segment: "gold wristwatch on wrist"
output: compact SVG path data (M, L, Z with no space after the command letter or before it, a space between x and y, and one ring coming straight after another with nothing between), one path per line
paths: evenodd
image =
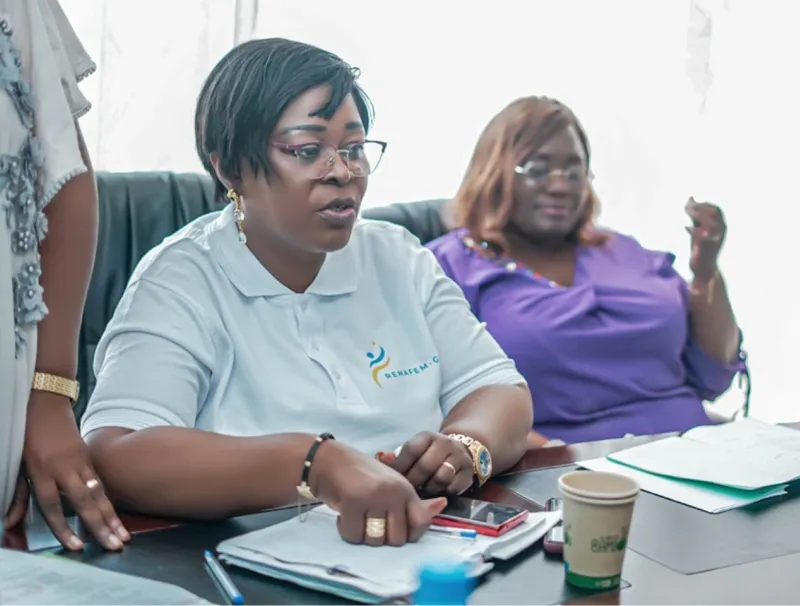
M32 389L38 391L43 391L69 398L73 406L77 401L80 389L80 385L78 381L42 372L34 372Z
M448 437L464 445L468 450L473 462L473 469L478 481L478 486L482 486L491 476L492 472L492 462L491 455L487 448L480 442L471 437L461 434L448 434Z

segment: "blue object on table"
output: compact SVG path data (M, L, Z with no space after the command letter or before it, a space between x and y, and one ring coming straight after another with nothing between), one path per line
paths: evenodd
M473 539L477 538L477 531L472 529L464 529L440 526L433 526L429 526L428 531L435 533L451 536L457 538L462 538Z
M241 606L245 604L243 596L212 552L204 550L204 558L206 567L213 579L224 594L227 600L232 604L236 606Z
M469 596L474 586L475 579L469 575L469 564L463 563L434 562L424 565L420 571L419 586L413 597L413 603L420 605L466 605Z

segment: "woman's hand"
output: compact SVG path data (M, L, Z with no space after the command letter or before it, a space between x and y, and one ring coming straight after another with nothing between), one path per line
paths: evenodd
M115 512L95 474L85 445L79 434L69 401L64 397L41 391L32 391L28 406L26 431L23 458L25 475L21 473L13 503L4 521L4 528L12 528L22 521L27 510L31 485L40 508L52 532L65 547L71 550L83 549L83 543L68 525L61 504L61 493L65 495L87 528L104 548L119 551L130 536Z
M418 434L407 441L396 456L392 453L379 453L376 458L407 478L408 482L426 495L461 494L472 486L474 479L473 461L465 445L440 433L426 431Z
M315 495L327 505L339 513L337 525L342 538L351 543L379 546L385 544L397 546L416 541L424 534L435 515L441 512L448 503L445 498L422 501L411 484L400 474L378 461L330 439L322 445L313 462L310 473L310 484Z
M690 267L696 279L703 283L711 282L716 276L718 271L717 260L726 235L726 225L723 213L719 207L710 203L697 203L692 196L685 206L686 213L691 219L694 226L685 228L691 236L691 248Z

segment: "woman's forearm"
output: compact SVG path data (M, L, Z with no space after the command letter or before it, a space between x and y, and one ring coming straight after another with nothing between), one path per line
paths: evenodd
M87 439L95 468L103 479L106 490L116 504L142 513L197 519L220 519L289 504L298 499L297 487L301 480L304 460L316 437L310 434L285 434L263 437L233 437L189 428L157 427L133 432L117 428L102 429L91 433ZM329 444L323 442L317 456L324 456Z
M44 292L44 300L50 312L38 325L38 337L37 370L71 378L76 375L78 342L83 310L94 262L98 228L98 203L95 178L82 137L78 130L79 143L82 155L88 171L72 179L63 186L44 211L49 223L48 235L40 245L42 273L40 282Z
M690 307L690 323L692 337L701 350L715 360L723 364L730 364L736 359L739 349L740 335L723 276L719 273L712 283L703 283L696 280L689 287Z
M443 422L441 432L445 434L457 433L469 436L480 441L489 451L492 457L493 475L504 471L518 462L527 450L527 437L533 422L531 395L527 387L514 385L495 385L478 389L463 400L447 415Z

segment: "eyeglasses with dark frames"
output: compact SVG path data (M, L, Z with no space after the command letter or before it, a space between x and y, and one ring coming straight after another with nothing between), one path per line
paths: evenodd
M313 143L297 144L271 143L272 147L295 157L300 171L304 172L310 179L322 179L328 176L335 166L337 157L341 159L353 177L365 177L374 172L380 163L387 146L386 142L374 140L366 140L338 149L331 144Z

